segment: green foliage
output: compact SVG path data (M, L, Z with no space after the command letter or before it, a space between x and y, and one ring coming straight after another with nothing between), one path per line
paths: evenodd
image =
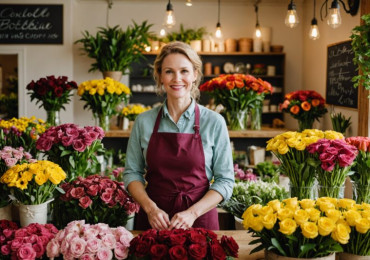
M184 42L190 45L190 41L195 40L201 40L203 37L207 32L205 27L201 27L197 29L191 29L193 28L185 29L182 23L180 26L180 31L178 32L173 32L168 34L163 40L163 42L167 42L178 41Z
M354 87L358 87L361 83L365 88L365 89L370 90L370 30L370 14L367 14L361 17L364 21L363 25L356 26L352 31L352 35L350 37L352 40L352 49L355 55L353 62L358 66L358 70L360 70L362 74L356 76L352 78L352 82L355 82Z
M347 119L343 114L339 113L331 113L330 116L332 124L333 130L340 133L344 134L349 126L351 125L351 117L350 117Z
M260 176L263 181L268 182L273 182L278 183L279 181L279 177L278 166L269 161L264 161L266 162L261 162L256 165L256 169L259 176Z
M109 28L100 27L95 36L91 35L88 31L83 32L83 38L76 41L75 43L81 43L84 45L81 49L88 57L95 59L95 63L92 64L89 72L98 70L102 72L105 71L120 71L124 74L128 73L131 64L143 57L142 53L146 45L149 45L149 38L152 36L149 30L152 24L147 24L146 20L140 25L139 25L133 21L134 26L128 26L125 32L117 24L114 28L108 27Z
M18 116L18 98L16 93L13 92L8 95L0 94L0 113L5 114L5 117L2 119L10 119Z

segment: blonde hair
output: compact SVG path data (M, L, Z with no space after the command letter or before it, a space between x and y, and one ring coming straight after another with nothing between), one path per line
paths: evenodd
M194 69L194 71L197 75L196 79L192 85L191 93L191 97L198 101L200 94L199 88L198 88L203 76L202 69L202 63L201 59L197 53L187 44L182 42L171 42L163 47L154 62L154 78L157 84L157 91L156 89L157 94L162 95L164 94L164 90L160 78L162 67L163 62L166 57L171 54L178 53L183 55L187 57L192 64Z

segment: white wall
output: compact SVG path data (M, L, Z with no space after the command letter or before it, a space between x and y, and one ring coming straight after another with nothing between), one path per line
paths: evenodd
M327 46L334 43L349 40L352 28L353 28L360 23L360 9L356 17L345 13L341 8L342 23L340 27L336 29L333 29L327 25L326 20L322 21L320 19L319 7L321 7L321 1L316 1L320 4L316 6L316 16L321 37L317 40L313 41L308 38L309 29L313 15L313 1L305 1L304 6L305 14L304 21L303 50L303 89L310 90L315 90L325 97L326 83ZM340 112L347 117L351 116L352 126L346 135L357 135L358 123L358 112L354 109L335 107L335 112ZM317 126L321 129L332 129L332 127L329 115L331 107L327 107L329 111Z

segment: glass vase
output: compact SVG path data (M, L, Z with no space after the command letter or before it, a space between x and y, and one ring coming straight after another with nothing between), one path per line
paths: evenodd
M353 187L353 199L355 200L357 204L366 203L370 203L370 184L364 185L358 184L354 182L352 183Z
M340 186L323 186L319 185L318 188L318 197L328 197L341 199L344 198L344 185Z
M105 132L109 131L110 125L110 117L108 115L102 114L94 114L95 120L95 124L96 126L100 126Z
M54 110L46 110L47 116L46 123L50 125L51 126L55 126L60 125L60 111Z
M251 119L251 129L254 130L259 130L261 129L262 121L262 106L255 106L253 109L252 107L250 111Z
M299 132L301 132L306 129L312 129L313 127L314 119L310 119L312 118L305 120L298 120L299 130Z
M290 184L289 186L290 196L291 198L296 197L299 199L297 200L307 199L311 199L315 200L317 197L317 193L315 185L309 186L294 186Z
M248 118L248 109L244 109L246 110L234 111L226 111L226 120L228 127L229 125L229 130L244 130L246 129L246 125Z

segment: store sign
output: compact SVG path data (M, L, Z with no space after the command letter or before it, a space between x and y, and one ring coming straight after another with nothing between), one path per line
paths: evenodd
M63 44L63 5L43 5L39 4L35 5L15 4L0 4L0 44Z

